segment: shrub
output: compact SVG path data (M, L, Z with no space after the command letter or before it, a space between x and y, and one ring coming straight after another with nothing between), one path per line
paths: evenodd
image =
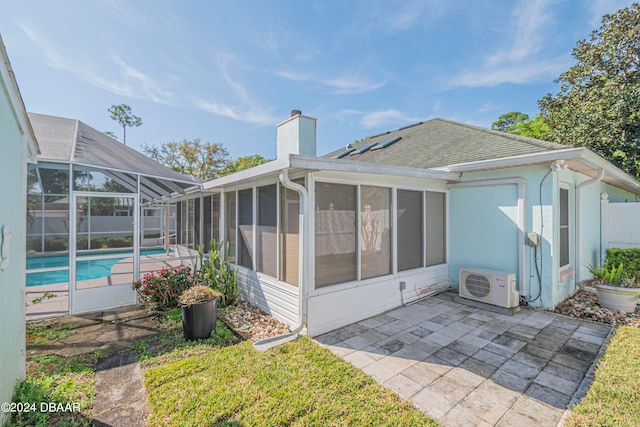
M204 246L199 244L198 248L200 269L196 271L195 276L198 283L212 288L222 294L222 306L227 306L235 304L240 290L237 279L237 271L232 268L231 264L228 260L229 246L229 242L223 242L217 243L215 240L210 243L210 250L206 258L204 255Z
M178 306L178 298L186 289L190 287L194 280L191 268L188 266L172 269L165 269L158 271L145 274L143 278L133 283L133 287L136 291L142 300L149 304L152 310L157 311L164 311Z
M640 248L631 248L625 249L615 248L607 249L605 265L608 268L622 264L624 267L626 277L634 281L640 280Z

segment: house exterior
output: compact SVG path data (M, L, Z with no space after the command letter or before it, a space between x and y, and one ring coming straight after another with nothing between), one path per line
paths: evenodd
M11 402L13 391L16 385L25 379L25 286L24 282L25 268L25 223L27 162L34 162L38 151L38 146L28 119L20 93L3 43L0 36L0 145L3 151L0 157L0 180L3 184L0 191L2 203L0 215L0 402ZM6 422L7 414L0 411L0 426Z
M589 277L586 265L601 261L600 214L601 194L613 201L636 201L640 193L640 182L585 148L575 148L439 119L435 119L371 137L321 157L315 155L316 120L294 110L291 117L278 125L278 157L275 161L225 177L211 180L175 199L183 216L178 232L178 246L187 251L211 239L229 241L231 261L236 264L244 298L290 325L293 331L317 335L450 288L458 288L461 268L487 269L514 274L520 299L538 307L551 308L575 292L576 282ZM527 239L540 242L535 248L527 244Z

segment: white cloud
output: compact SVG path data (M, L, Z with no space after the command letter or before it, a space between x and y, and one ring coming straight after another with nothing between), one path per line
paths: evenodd
M571 61L569 57L561 57L529 63L509 64L494 68L485 67L481 70L470 70L459 74L453 78L451 82L456 86L469 87L491 87L506 83L517 84L524 84L533 81L542 76L557 76L571 66Z
M201 99L196 99L193 103L194 106L199 109L219 116L226 117L239 121L260 125L273 125L277 123L277 118L270 113L261 109L244 109L227 105L217 102L206 101Z
M437 1L415 0L406 0L402 2L389 3L390 7L379 12L375 12L380 15L377 20L379 24L374 26L377 30L381 28L394 31L404 31L409 30L421 24L424 24L430 20L436 19L444 7L446 7L446 2Z
M300 73L288 71L279 71L274 74L292 81L308 81L332 88L334 94L356 94L368 92L375 90L385 85L387 81L372 81L364 77L357 75L348 75L330 78L322 78L309 73Z
M265 33L256 34L255 39L257 45L266 51L270 51L274 52L278 50L279 46L276 36L273 31L269 31Z
M418 122L424 120L420 118L407 115L396 109L389 109L377 111L368 111L370 112L350 109L341 110L341 115L359 116L359 123L362 128L369 129L385 126L400 126Z
M173 97L173 93L167 90L161 89L156 81L152 78L139 70L128 64L116 55L112 55L111 57L115 64L122 68L124 72L124 77L139 82L148 98L155 102L169 104Z
M550 21L550 15L547 10L548 0L524 1L512 12L516 22L514 31L513 41L508 49L496 52L488 58L487 65L498 65L504 63L510 63L526 61L533 55L537 54L543 47L543 39L541 31L546 23Z
M570 66L570 58L563 56L552 58L540 58L540 54L545 51L544 36L545 28L552 18L548 8L550 0L540 0L526 1L520 2L512 13L514 25L511 41L506 48L497 51L487 56L480 67L466 70L454 76L450 81L453 86L472 87L490 87L505 83L520 84L528 83L542 77L556 77Z

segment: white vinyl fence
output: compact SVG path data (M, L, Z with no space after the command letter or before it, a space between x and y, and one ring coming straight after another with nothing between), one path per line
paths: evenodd
M601 197L602 230L601 235L603 244L602 253L604 259L607 248L625 248L640 247L640 202L614 203L609 202L605 192Z

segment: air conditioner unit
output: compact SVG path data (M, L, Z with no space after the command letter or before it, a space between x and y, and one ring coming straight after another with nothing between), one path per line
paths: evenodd
M516 279L516 275L497 271L465 268L460 268L459 295L462 297L502 307L509 308L517 307L519 304L519 292L515 289Z

